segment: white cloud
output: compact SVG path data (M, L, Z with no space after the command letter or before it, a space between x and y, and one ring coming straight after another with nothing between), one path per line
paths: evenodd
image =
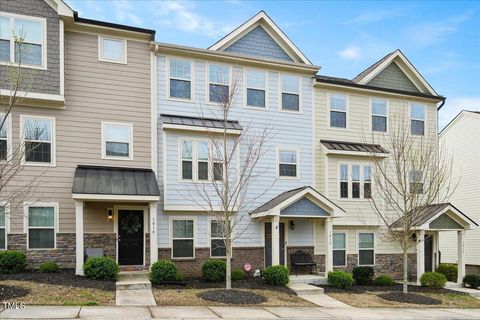
M113 13L115 16L116 20L122 23L130 25L134 25L138 26L143 24L143 20L139 16L134 13L138 7L133 5L133 2L125 0L117 0L112 2L113 6Z
M362 25L377 22L396 17L400 16L403 14L399 11L401 10L397 10L391 9L393 10L386 10L370 11L362 13L352 19L349 20L344 22L344 24L357 25Z
M339 52L340 57L346 60L357 60L361 58L362 57L361 50L359 47L355 46L347 46L347 47Z
M459 113L463 110L471 110L480 111L480 96L478 97L456 97L447 99L445 104L439 112L439 128L440 130L446 125Z

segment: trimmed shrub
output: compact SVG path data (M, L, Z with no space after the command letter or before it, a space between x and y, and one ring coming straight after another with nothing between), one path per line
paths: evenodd
M289 272L287 268L285 266L281 265L274 265L276 266L271 266L264 269L263 272L263 277L266 283L273 285L283 286L289 283Z
M444 274L447 279L447 281L454 282L458 281L457 280L458 273L458 269L457 265L453 264L441 263L436 270L436 272Z
M332 271L328 273L328 283L333 286L338 288L345 289L346 289L353 285L354 280L352 274L342 271Z
M202 275L205 281L210 282L221 282L225 281L226 269L226 265L225 261L217 259L211 259L207 261L202 265Z
M174 262L167 260L160 260L156 262L151 266L150 277L149 275L150 281L154 284L156 284L167 281L173 281L180 280L182 276L179 272Z
M354 279L356 284L361 285L369 285L373 283L374 274L374 270L373 267L367 266L360 266L354 268L352 273L353 279Z
M26 256L23 252L7 250L0 252L0 274L10 274L22 272L26 268L27 264L26 260Z
M245 278L245 274L243 270L241 269L233 269L231 273L231 280L235 281L238 280L243 280Z
M83 269L85 276L93 279L100 280L116 280L118 275L119 269L118 265L112 258L108 257L89 257L83 267Z
M446 285L447 279L442 273L432 272L426 272L421 276L420 281L421 285L430 288L436 289L440 289L442 288Z
M388 275L380 275L376 277L374 281L374 284L378 286L392 286L396 284L395 280L390 276Z
M53 262L46 262L41 265L40 264L39 271L42 273L58 273L60 268L59 267L57 263Z
M480 275L478 274L469 274L465 276L463 280L463 284L464 286L468 286L472 288L477 289L480 287Z

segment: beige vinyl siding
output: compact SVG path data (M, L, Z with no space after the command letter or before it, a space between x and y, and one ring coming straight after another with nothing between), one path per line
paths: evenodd
M440 135L440 141L442 148L445 148L446 155L452 159L453 163L452 177L458 185L450 200L451 203L475 221L480 224L480 200L477 195L480 193L480 168L478 164L480 163L480 142L477 137L480 137L480 115L468 112L464 112L454 123ZM456 232L440 232L440 248L442 255L442 262L457 263L457 236ZM466 232L465 242L466 264L473 264L480 265L480 230L472 230Z
M64 109L33 107L16 107L13 114L13 142L17 144L20 139L20 115L38 115L54 117L56 125L55 131L56 167L24 166L19 178L26 179L36 178L36 189L31 198L34 201L59 203L59 232L75 232L75 213L71 190L75 168L78 164L93 165L151 168L151 129L150 58L149 43L128 40L128 65L98 62L98 35L73 32L65 32L65 96L66 104ZM129 123L133 124L133 160L102 160L101 121ZM96 204L87 204L85 208L85 232L113 232L112 223L107 221L106 205ZM23 233L23 208L15 204L11 219L11 233Z

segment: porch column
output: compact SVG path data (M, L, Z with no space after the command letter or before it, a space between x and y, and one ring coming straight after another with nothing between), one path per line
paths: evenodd
M328 272L333 271L333 233L332 218L326 218L325 221L326 248L325 263L325 276L326 274L327 276Z
M75 201L75 207L76 241L76 275L84 275L83 271L84 257L84 232L83 223L84 225L83 216L83 201Z
M417 284L420 285L420 279L421 275L425 272L425 252L424 248L425 244L424 242L425 234L425 230L421 230L416 232L416 240L417 268Z
M435 267L434 269L436 270L440 263L440 240L439 242L440 235L440 231L438 231L435 235L434 241L435 247Z
M279 228L280 216L277 215L272 217L272 266L281 264L280 263L280 248L279 244L280 238Z
M461 231L457 231L458 239L458 251L457 255L458 259L458 272L457 283L461 284L465 275L465 263L464 248L465 230L459 230Z
M150 266L158 260L158 250L157 227L157 202L150 202L149 206L150 234Z

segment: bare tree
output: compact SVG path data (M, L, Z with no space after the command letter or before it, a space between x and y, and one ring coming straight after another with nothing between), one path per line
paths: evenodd
M249 192L250 188L258 178L262 176L269 168L260 166L259 161L268 150L267 144L272 132L269 123L256 124L243 117L241 123L241 130L232 123L235 102L238 95L241 82L240 72L233 72L231 82L223 81L223 74L217 75L219 84L214 84L212 99L215 103L201 106L200 111L202 119L212 118L221 125L214 130L209 130L207 134L208 144L204 146L210 150L203 150L209 153L208 172L204 181L195 183L195 188L200 200L195 200L215 222L212 233L218 238L211 249L225 254L226 264L226 289L231 290L231 263L233 244L244 232L248 224L246 212L255 204L255 200L262 196L268 189ZM205 128L212 127L208 120L203 120Z
M436 132L427 133L421 124L415 123L411 124L403 115L396 114L389 123L389 133L377 142L372 134L371 140L374 144L381 141L381 145L390 152L388 158L382 158L371 151L372 170L371 174L374 188L371 192L370 202L374 211L385 226L385 238L399 245L403 253L403 292L408 293L408 251L415 246L414 237L416 224L427 206L448 201L457 186L451 180L452 162L450 158L445 156L445 152L440 148ZM425 133L418 135L411 135L412 125L415 130ZM418 242L424 239L417 239Z

